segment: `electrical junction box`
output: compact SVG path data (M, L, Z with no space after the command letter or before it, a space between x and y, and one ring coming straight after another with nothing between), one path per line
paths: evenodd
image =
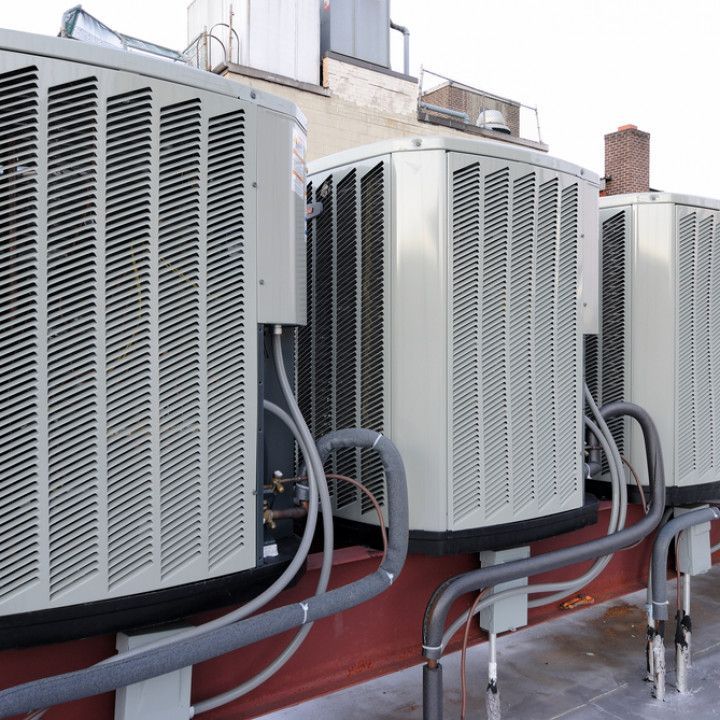
M311 163L307 200L322 203L324 210L308 227L308 325L298 331L296 381L300 405L316 437L336 428L361 425L387 434L398 445L406 464L409 486L411 546L424 552L465 551L512 546L543 533L555 534L583 508L582 449L582 337L584 325L582 290L585 242L597 248L597 177L571 164L507 143L449 138L393 140L348 151ZM359 479L383 501L383 468L371 452L342 451L333 458L334 471ZM338 485L333 498L336 516L351 523L376 523L371 504L354 489Z
M678 545L678 571L685 574L693 575L704 574L712 568L710 529L710 522L693 526L681 532L677 541ZM674 517L706 506L702 505L690 508L674 508Z
M275 255L304 256L302 178L294 174L295 139L304 137L304 120L293 104L187 67L68 40L1 31L0 42L0 124L4 129L0 198L4 241L0 265L4 309L0 317L0 374L5 392L0 414L2 476L0 518L0 634L25 625L53 629L57 609L76 633L99 631L93 603L103 601L114 621L129 623L149 592L157 609L163 597L200 599L228 577L263 564L258 499L258 322L300 322L305 318L298 264L274 262L272 268L258 267L258 213L267 213L266 191L279 209L271 224L264 219L265 264ZM283 301L265 313L258 304L258 278Z
M600 199L601 274L602 280L600 333L586 342L586 377L596 399L603 403L622 399L639 404L649 412L658 427L665 464L668 502L682 504L716 497L720 487L720 284L720 201L663 193L646 193L605 197ZM644 445L640 428L632 421L619 419L609 423L621 451L641 475L642 483L648 485Z
M114 720L188 720L192 717L191 702L192 666L124 687L118 688L115 693L115 707ZM120 654L175 635L186 628L177 628L157 631L130 633L117 633L116 648Z
M497 602L479 612L479 625L488 632L497 634L523 627L528 623L528 594L523 594ZM521 547L498 551L485 551L480 553L480 559L481 567L501 564L530 557L530 547ZM498 594L503 591L511 588L524 586L528 584L528 577L496 585L493 589L493 594Z

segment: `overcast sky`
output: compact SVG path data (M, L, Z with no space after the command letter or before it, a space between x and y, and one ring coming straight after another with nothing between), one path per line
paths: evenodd
M391 0L392 18L411 30L411 70L416 74L421 65L458 80L538 107L543 140L549 144L551 153L603 174L603 134L629 122L651 133L651 183L655 188L720 198L719 145L720 91L715 80L720 42L720 2L714 0L552 0ZM82 6L114 29L180 50L186 43L186 0L86 0ZM72 0L0 0L0 26L53 35L58 31L62 12L73 4ZM394 32L393 53L397 69L401 64L401 37Z

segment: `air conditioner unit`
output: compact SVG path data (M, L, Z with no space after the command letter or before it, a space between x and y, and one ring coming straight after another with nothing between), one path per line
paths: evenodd
M199 71L78 42L3 31L0 35L0 220L2 224L0 349L3 401L0 411L0 645L41 641L176 616L211 602L221 602L282 570L263 560L259 448L258 389L262 371L258 322L304 322L304 177L296 156L304 146L304 121L294 105Z
M411 546L416 551L440 553L516 545L591 522L595 506L584 503L582 467L582 323L591 328L597 242L597 177L563 161L500 142L442 138L389 141L348 151L311 163L307 200L323 204L308 230L308 323L297 335L297 389L301 406L316 436L343 426L365 426L387 434L398 445L405 459L409 483ZM335 456L333 470L359 479L383 499L383 470L370 453L343 451ZM372 506L352 488L338 486L333 497L338 522L357 533L374 522ZM586 297L581 304L584 244L589 244Z
M604 197L600 201L601 269L601 319L599 336L588 339L586 366L587 380L603 403L623 398L641 405L651 413L660 433L666 469L669 503L683 503L715 498L720 490L720 250L720 201L663 193L646 193ZM620 449L647 484L642 436L633 424L616 420L611 426Z

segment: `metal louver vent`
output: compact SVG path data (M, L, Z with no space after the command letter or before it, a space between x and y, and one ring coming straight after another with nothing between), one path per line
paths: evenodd
M626 399L626 382L625 377L626 367L625 350L627 289L626 291L627 211L623 209L604 220L601 227L602 257L602 307L600 337L601 350L599 395L594 397L603 404ZM620 419L609 420L608 425L621 453L625 453L624 421Z
M160 401L160 448L162 536L161 540L162 574L166 576L201 553L201 505L200 386L197 380L200 369L200 102L192 100L163 108L160 121L159 238Z
M358 223L356 198L357 192L357 173L353 170L339 182L337 187L336 272L336 370L335 393L336 416L335 425L338 429L357 426L357 406L358 384L357 351L359 344L357 330L359 305L358 300L358 279L357 240ZM360 477L359 450L347 449L336 452L335 467L338 473L354 478ZM356 501L358 492L350 483L336 483L336 506L340 509Z
M696 213L690 213L679 219L678 236L678 321L677 412L677 421L678 441L677 458L678 472L680 476L692 473L695 468L695 420L693 411L694 397L693 368L694 344L694 316L695 312L694 293L695 246L696 236Z
M213 568L246 544L245 530L248 510L242 495L237 492L237 483L248 474L246 433L249 429L244 399L249 389L246 382L248 349L245 334L247 311L245 298L237 293L238 285L245 283L247 273L244 263L244 247L247 242L244 229L245 112L240 110L210 119L208 136L207 205L207 306L208 440L208 506L209 560Z
M691 212L679 216L677 255L678 271L677 318L678 345L677 384L677 473L680 485L691 477L697 481L715 468L716 444L716 423L715 410L717 386L714 374L717 368L718 336L717 302L712 293L718 261L715 257L716 228L714 215L699 217L697 213Z
M0 306L2 310L2 324L0 328L0 381L3 387L3 401L0 405L0 565L0 600L33 586L39 579L40 543L40 516L38 478L40 463L39 432L41 391L38 385L38 359L36 351L40 330L38 291L42 280L39 261L38 214L38 73L36 67L28 67L0 75L0 229L3 239L3 249L0 258Z
M99 456L98 377L99 321L96 310L100 301L95 232L98 224L97 191L97 79L89 78L50 88L48 95L47 283L48 363L48 454L50 569L50 597L55 597L78 581L96 574L99 568Z
M107 102L106 224L106 344L108 535L109 584L113 587L152 562L152 524L153 502L152 493L151 398L150 275L152 103L149 89L109 98Z
M499 518L520 518L526 513L557 512L578 492L579 455L579 391L577 365L579 348L578 277L579 196L577 183L562 187L557 177L540 184L536 173L503 167L483 175L479 162L453 171L451 217L452 245L452 347L453 515L455 522L480 519L478 525Z
M379 163L364 169L353 169L342 175L328 174L313 193L312 184L308 186L308 195L323 204L323 211L308 229L308 324L297 333L297 379L300 407L310 420L311 430L316 438L333 429L360 426L382 431L384 424L384 274L386 235L384 205L384 163ZM373 452L347 450L338 453L327 464L332 471L358 479L370 489L382 504L385 496L383 469ZM334 508L355 520L373 509L370 501L351 486L333 482Z
M459 520L476 508L482 506L481 449L478 441L481 433L480 408L480 365L478 361L478 348L480 337L480 201L481 193L479 164L476 163L455 172L453 179L452 253L453 261L453 398L453 506L455 515Z
M694 394L696 399L695 408L696 421L703 430L697 435L696 448L696 465L699 473L704 474L713 468L714 448L714 428L712 374L711 339L710 330L711 298L710 294L714 232L714 217L706 217L699 221L698 227L696 259L695 318L696 322L695 345L695 383Z
M507 370L508 362L507 342L508 318L506 314L509 279L509 246L508 239L510 178L508 169L502 169L485 177L483 236L482 240L481 335L480 361L482 369L483 445L484 462L483 469L484 476L493 480L486 485L484 508L490 517L506 503L510 503L510 474L508 384L510 380Z
M4 51L0 79L0 221L4 231L0 268L3 308L0 318L0 375L7 390L0 410L2 479L0 485L0 614L6 615L149 592L256 566L255 521L256 316L254 300L255 266L246 261L246 243L255 241L254 228L246 228L244 205L247 102L163 80L39 56L30 67L25 57Z
M384 166L381 162L361 178L361 272L361 329L360 384L361 388L360 411L360 426L380 432L384 430L384 283L385 227L384 204ZM366 450L361 453L361 476L363 484L372 492L382 505L385 498L383 469L378 455ZM367 497L363 496L361 500L362 512L368 512L373 508Z

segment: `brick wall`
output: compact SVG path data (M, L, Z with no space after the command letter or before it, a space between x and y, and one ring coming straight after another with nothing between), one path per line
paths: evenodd
M615 132L605 135L605 173L606 185L602 195L612 195L645 192L649 190L649 174L650 134L642 131L633 125L623 125Z
M324 90L310 91L232 72L227 69L224 76L248 86L287 98L299 106L308 119L308 161L364 144L400 137L439 136L471 137L465 132L419 121L417 117L417 83L373 71L331 58L324 58L323 63Z
M444 83L437 89L424 93L423 97L424 101L439 106L467 113L473 125L476 121L479 114L482 110L498 110L503 113L512 136L520 137L520 107L517 103L506 102L487 96L464 87Z

